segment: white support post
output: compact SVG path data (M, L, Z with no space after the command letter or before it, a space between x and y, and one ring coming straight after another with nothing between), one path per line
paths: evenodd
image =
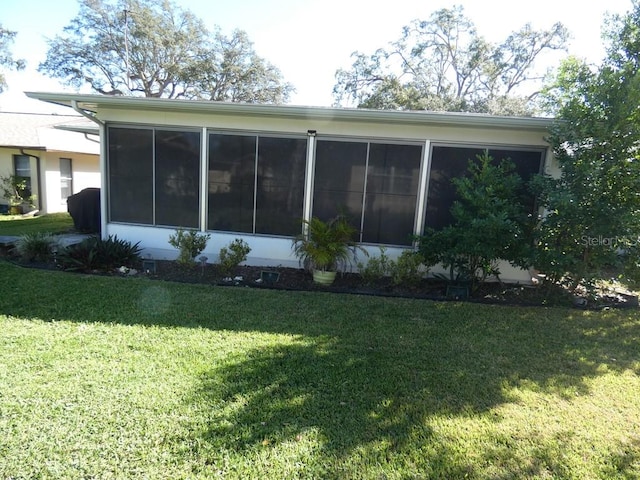
M99 163L101 180L100 178L101 188L100 200L101 220L101 236L104 240L108 237L107 232L107 224L109 216L108 198L110 195L108 188L109 184L108 179L108 173L107 164L108 160L107 143L107 129L105 123L99 123L100 149L100 158Z
M303 218L308 221L311 219L312 211L312 199L314 183L315 159L316 131L314 130L308 130L307 156L306 161L305 190L303 213Z
M424 146L424 151L420 175L420 181L418 190L418 194L415 225L416 227L415 235L421 235L424 229L426 210L426 204L428 196L428 183L430 175L431 165L431 144L430 140L426 140Z
M208 183L208 143L207 128L202 128L201 135L200 169L200 203L199 207L200 213L200 231L202 232L206 231L207 211Z

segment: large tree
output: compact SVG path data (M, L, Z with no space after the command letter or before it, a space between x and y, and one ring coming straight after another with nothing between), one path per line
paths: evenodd
M433 110L512 114L531 114L531 99L536 95L535 85L542 79L542 73L535 70L536 59L546 51L565 49L569 33L560 22L547 31L536 31L528 24L510 35L500 44L492 44L479 35L472 21L465 16L462 6L450 9L442 9L433 13L428 21L416 20L404 28L400 39L370 55L355 52L351 55L355 60L349 70L337 70L334 94L336 105L354 104L362 108Z
M11 52L10 47L14 40L16 33L17 32L6 29L0 24L0 67L5 68L21 70L25 65L24 60L14 58ZM2 93L7 86L4 74L0 70L0 93Z
M640 4L635 0L632 11L623 16L612 17L609 22L607 56L601 66L595 68L576 58L566 60L544 93L548 108L555 111L556 121L549 138L556 159L562 169L560 179L546 179L541 198L547 213L540 225L536 266L555 280L568 279L573 287L589 283L610 273L611 267L622 261L628 273L637 276L639 270L638 254L640 235Z
M94 91L105 94L140 95L151 97L206 99L243 102L285 103L294 88L285 82L277 68L257 55L246 33L236 29L229 38L216 29L212 32L190 11L181 9L168 0L80 0L80 11L61 34L50 40L46 59L38 69L77 88L88 84Z

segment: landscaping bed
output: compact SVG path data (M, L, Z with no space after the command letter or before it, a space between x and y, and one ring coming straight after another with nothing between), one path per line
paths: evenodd
M302 269L279 267L261 267L239 266L232 277L224 277L218 273L215 266L185 268L174 262L158 260L156 274L148 274L151 278L190 283L203 283L227 286L241 286L300 291L324 291L340 293L413 298L446 301L466 301L482 303L529 306L565 306L572 305L579 308L638 308L638 298L634 293L612 289L598 291L596 298L589 298L585 295L575 297L561 287L552 285L540 286L492 282L487 282L481 285L467 299L447 292L447 282L432 278L427 278L414 285L394 285L390 279L386 278L373 283L366 283L358 273L338 274L332 286L321 286L314 284L310 273ZM266 271L278 273L277 282L260 281L268 275Z
M585 309L620 308L638 308L638 296L634 293L623 289L622 285L612 282L595 292L571 293L561 286L548 284L536 285L513 284L496 281L484 282L471 292L452 292L445 280L430 277L411 282L394 282L388 277L370 279L352 272L338 274L334 283L329 286L321 286L314 283L310 272L300 268L253 266L240 265L225 273L218 264L200 264L186 265L176 261L160 260L148 261L142 260L134 263L133 268L123 267L95 270L77 268L69 274L77 273L101 275L145 277L154 280L232 287L245 287L292 291L317 291L347 294L424 299L442 301L464 301L480 303L528 306L570 306ZM65 270L56 258L45 261L23 261L9 245L0 246L0 257L26 268Z
M223 275L215 264L197 265L188 267L173 261L155 260L155 271L144 271L142 265L133 271L115 271L107 274L125 276L129 275L144 276L154 280L172 281L181 283L204 284L227 287L244 287L296 291L318 291L335 293L423 299L442 301L466 301L480 303L529 306L573 306L577 308L599 309L606 308L638 308L638 298L634 293L612 289L602 289L594 299L586 295L574 296L560 286L550 285L539 286L493 282L487 282L481 285L466 298L447 293L447 282L433 278L427 278L414 285L394 285L389 277L367 283L358 273L348 273L338 274L332 286L321 286L314 283L310 273L301 268L252 266L239 266L229 275ZM96 274L106 274L103 272L92 272Z

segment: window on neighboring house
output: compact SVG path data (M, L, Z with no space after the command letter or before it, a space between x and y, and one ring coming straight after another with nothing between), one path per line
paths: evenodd
M346 214L355 226L362 229L359 241L369 243L401 245L411 245L414 230L420 171L423 148L421 144L413 144L328 140L319 139L316 148L316 155L313 206L313 215L323 220L327 220L341 213Z
M474 160L488 148L472 147L433 145L432 149L425 225L437 230L448 226L453 220L450 210L457 196L455 187L452 183L453 178L464 176L468 169L469 161ZM495 162L500 162L508 158L514 163L516 172L521 176L525 183L532 179L533 175L540 172L545 152L539 149L523 150L512 148L503 148L489 147L488 152ZM527 191L522 191L522 201L533 214L535 206L535 197Z
M31 159L28 155L13 155L14 165L14 173L17 179L26 181L26 186L23 192L20 192L22 197L26 199L32 195Z
M60 158L60 171L61 199L64 204L68 197L73 194L73 183L72 164L72 160L69 158Z
M215 230L284 236L293 236L300 231L303 210L307 139L303 138L259 135L241 135L210 133L209 139L208 202L208 230Z
M187 227L196 228L199 224L200 132L191 131L116 127L109 127L108 135L109 219L115 222Z

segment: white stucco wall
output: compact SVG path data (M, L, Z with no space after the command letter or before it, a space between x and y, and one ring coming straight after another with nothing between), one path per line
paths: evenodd
M92 187L99 188L101 183L99 164L99 156L65 151L45 152L42 169L43 180L44 200L42 209L48 213L63 212L67 212L67 204L66 199L61 198L60 161L61 158L70 158L72 166L73 188L73 194L77 193L86 188Z

